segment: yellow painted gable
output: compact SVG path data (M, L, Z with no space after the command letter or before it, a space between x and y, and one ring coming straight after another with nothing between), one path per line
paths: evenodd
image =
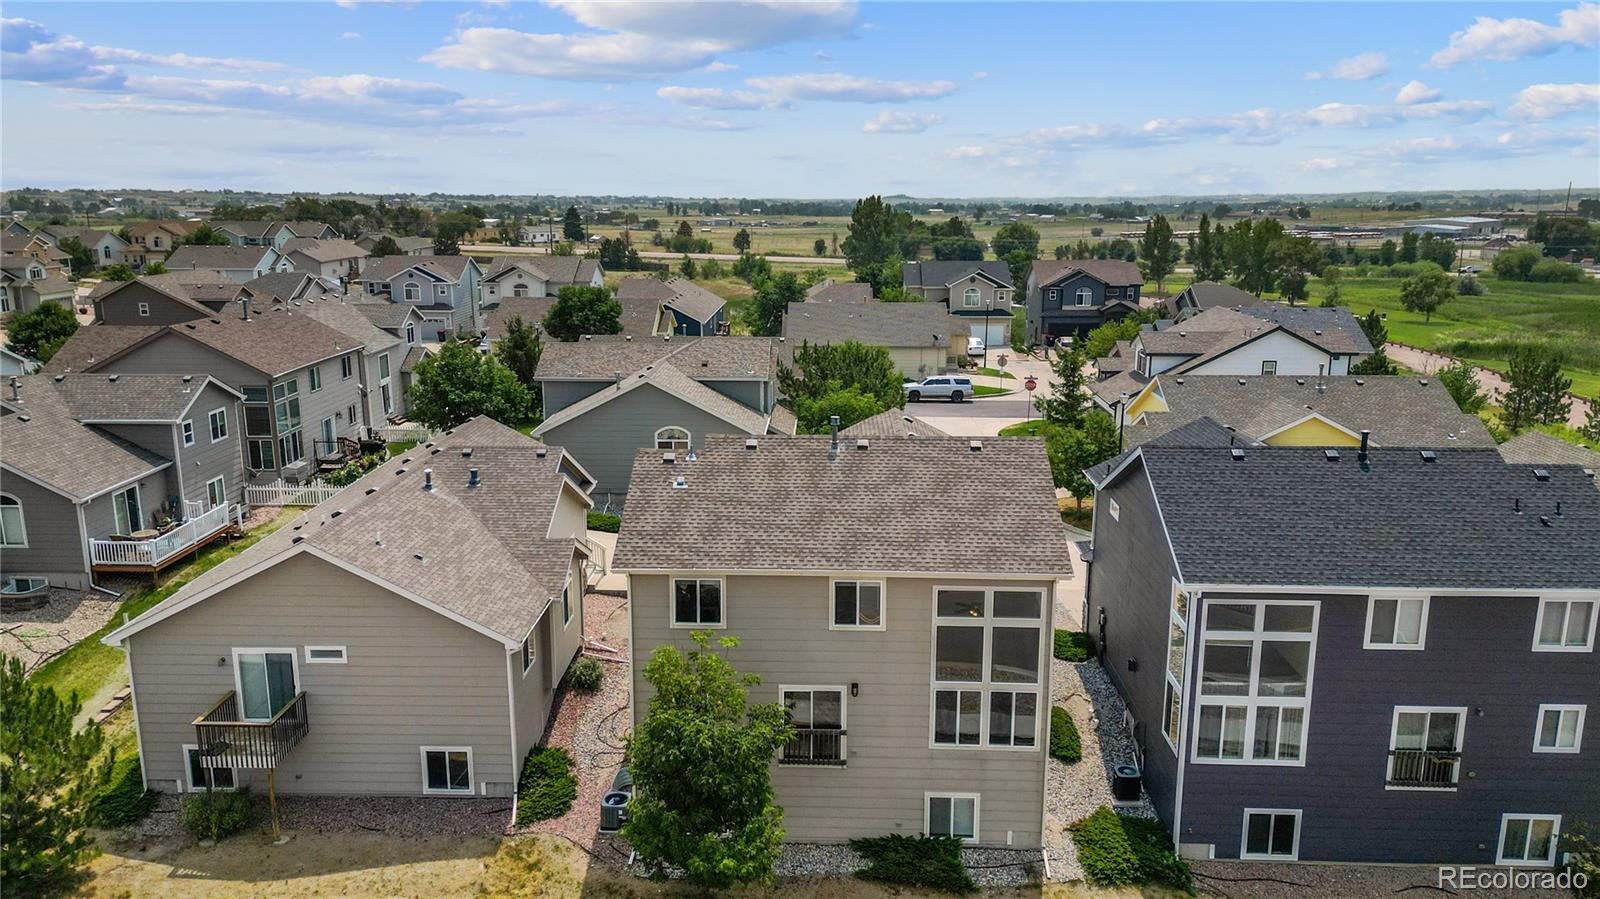
M1358 446L1360 442L1359 437L1350 434L1334 426L1323 419L1314 416L1302 422L1264 439L1265 444L1276 446L1298 446L1339 447Z
M1170 411L1155 382L1151 382L1129 405L1127 412L1127 420L1136 422L1139 415L1148 412L1166 412Z

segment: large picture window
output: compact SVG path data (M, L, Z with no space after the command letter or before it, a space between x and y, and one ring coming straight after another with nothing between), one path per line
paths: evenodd
M839 580L832 582L832 602L830 628L837 630L881 630L885 629L884 608L884 584L880 581Z
M671 626L676 627L717 628L725 627L723 581L719 578L673 578L672 583L672 610Z
M1563 600L1545 599L1540 604L1533 649L1537 651L1560 652L1580 652L1593 650L1596 621L1596 602L1592 600Z
M1043 677L1045 594L1040 590L992 588L936 588L934 598L934 619L930 742L935 747L976 747L1037 748Z
M1308 715L1318 609L1316 602L1208 600L1203 618L1199 692L1192 759L1199 762L1302 765Z

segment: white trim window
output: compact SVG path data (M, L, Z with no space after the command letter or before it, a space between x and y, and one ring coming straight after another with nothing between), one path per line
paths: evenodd
M219 408L208 413L208 422L211 442L215 443L226 439L228 435L228 424L226 408Z
M1055 288L1050 288L1047 292L1047 298L1051 301L1057 301L1059 298L1059 289Z
M926 792L925 799L924 834L928 836L950 836L959 838L965 843L974 844L978 841L979 829L980 793L960 793Z
M227 494L225 476L220 475L206 483L206 491L209 508L216 508L227 504Z
M184 787L187 792L204 792L208 789L219 791L233 791L237 785L235 769L225 766L206 766L201 756L198 744L183 744L181 748L183 756L185 776Z
M1458 783L1467 707L1441 707L1397 706L1393 715L1386 776L1386 788L1393 789L1434 790L1455 790Z
M933 593L933 634L931 684L930 748L982 747L1033 750L1038 748L1045 645L1046 596L1044 590L1023 588L935 587Z
M1277 374L1278 364L1276 360L1263 360L1261 364L1261 375L1266 376L1274 376Z
M307 645L305 649L305 661L309 664L346 664L348 660L347 648L343 645Z
M1596 600L1587 600L1542 599L1539 608L1532 650L1539 652L1587 652L1593 650L1596 627Z
M885 630L885 586L882 581L864 580L833 580L831 584L831 611L829 628L833 630Z
M1114 499L1109 499L1107 509L1110 516L1114 521L1120 521L1120 504Z
M1187 618L1191 597L1174 582L1169 612L1169 630L1162 715L1162 729L1163 735L1174 754L1178 753L1182 716L1182 704L1185 693L1186 673L1184 664L1188 637Z
M318 392L322 389L322 379L319 366L312 365L308 370L308 377L309 391L313 393Z
M293 648L236 648L232 649L237 705L241 719L245 721L268 721L295 699L301 681L298 672L298 655Z
M563 627L568 626L572 619L572 604L571 600L572 592L572 582L569 576L568 582L563 586L562 600Z
M341 380L349 380L355 373L354 354L347 354L340 357L341 375Z
M1496 865L1552 867L1556 861L1556 848L1559 839L1561 815L1511 813L1502 815L1500 838L1497 846Z
M471 747L460 746L454 747L422 746L420 750L422 769L423 793L427 795L473 795L473 764Z
M0 494L0 546L12 548L24 548L28 547L25 514L20 500L10 494Z
M674 628L708 628L721 629L726 627L725 590L725 580L719 577L687 577L672 579L670 626Z
M1368 601L1365 635L1363 648L1381 650L1423 650L1425 646L1429 600L1428 596L1372 597Z
M519 650L521 665L521 671L524 677L537 660L537 650L534 639L537 622L527 633L521 642Z
M979 308L982 306L981 293L979 289L975 287L967 287L963 292L963 308Z
M1241 839L1240 860L1292 861L1298 860L1298 853L1302 812L1298 809L1274 809L1248 808L1244 811Z
M778 763L785 765L845 766L847 757L846 742L847 689L843 686L779 685L779 697L788 713L790 723L795 729L795 737L779 751Z
M1085 307L1093 305L1093 290L1089 287L1085 286L1077 289L1075 293L1075 304L1080 307Z
M183 420L180 425L182 447L192 447L195 442L195 432L193 420Z
M407 321L404 326L404 338L407 345L414 345L417 341L417 331L415 322L411 321Z
M416 302L421 300L421 285L414 282L408 282L402 287L404 301Z
M150 306L148 302L139 302L137 305L137 312L140 317L148 317L150 314Z
M1537 753L1576 754L1580 752L1586 713L1586 705L1541 704L1538 708L1538 716L1533 751Z
M1303 766L1320 604L1314 601L1250 601L1230 598L1205 602L1199 670L1200 678L1191 760L1195 762Z
M112 495L114 521L119 535L131 535L134 531L143 529L142 504L138 485L134 484Z
M677 452L686 452L691 446L691 435L688 429L676 426L666 426L657 430L654 436L655 448L659 450Z

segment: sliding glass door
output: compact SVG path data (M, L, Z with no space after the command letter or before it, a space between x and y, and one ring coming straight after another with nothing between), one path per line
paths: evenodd
M239 691L238 700L242 719L249 721L268 721L293 700L297 692L293 650L240 650L235 653Z

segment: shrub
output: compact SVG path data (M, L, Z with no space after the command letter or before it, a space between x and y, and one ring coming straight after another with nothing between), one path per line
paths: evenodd
M609 533L618 533L620 529L621 519L619 515L595 512L589 512L587 516L587 529L592 530Z
M553 747L535 747L526 757L519 781L516 825L520 826L538 821L559 817L567 813L576 798L577 788L572 759L565 749Z
M1082 757L1081 739L1074 721L1066 709L1053 706L1050 717L1050 734L1049 751L1051 756L1065 763L1070 764L1080 761Z
M850 840L850 847L865 859L867 865L855 873L861 879L899 885L930 888L960 894L976 892L977 886L961 863L961 842L958 838L945 836L909 836L901 834L892 834L881 837Z
M573 688L585 692L592 692L599 687L602 679L603 669L600 663L593 658L581 657L573 662L569 668L567 675L568 680Z
M1080 861L1088 878L1097 884L1111 886L1154 883L1193 893L1192 875L1186 862L1177 856L1164 826L1157 820L1118 815L1103 805L1089 816L1070 825L1068 829L1078 849Z
M1456 280L1455 290L1458 295L1465 296L1481 296L1486 292L1481 282L1471 274L1460 274Z
M1587 823L1580 820L1570 823L1560 835L1560 854L1568 858L1566 869L1573 872L1575 881L1577 874L1583 874L1587 880L1585 887L1580 889L1575 886L1573 892L1580 899L1594 899L1600 895L1600 845Z
M1055 658L1074 663L1086 662L1093 655L1088 634L1084 632L1076 632L1060 629L1054 631L1054 644L1053 653Z
M91 816L96 827L115 828L131 826L146 817L159 800L155 792L146 790L143 784L140 758L137 753L130 753L117 759L108 782L91 800Z
M183 822L186 829L196 838L217 841L242 831L249 825L255 816L256 804L247 787L234 791L212 791L193 794L185 799L182 806Z
M1528 280L1535 282L1564 283L1579 283L1585 280L1585 273L1581 267L1553 259L1543 259L1534 265L1528 275Z

